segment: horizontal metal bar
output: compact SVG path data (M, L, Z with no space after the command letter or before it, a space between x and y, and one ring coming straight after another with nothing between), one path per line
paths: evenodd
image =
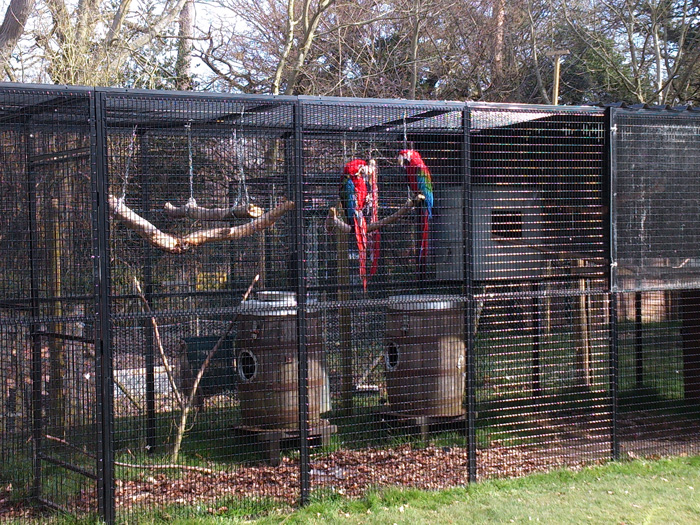
M94 343L94 338L87 338L80 336L55 332L41 331L37 331L36 335L54 339L64 340L69 341L73 341L89 343Z
M90 158L90 147L85 147L83 148L77 148L54 153L50 153L39 155L30 156L29 161L30 165L35 166L43 164L47 164L74 160L78 158Z
M75 472L95 481L98 479L96 474L85 469L71 464L63 460L49 456L41 452L38 454L39 460L40 459L71 471Z

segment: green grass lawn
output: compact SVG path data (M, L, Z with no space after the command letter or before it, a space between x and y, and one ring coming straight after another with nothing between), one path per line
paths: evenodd
M669 459L624 461L588 468L575 472L564 470L515 479L484 481L464 488L435 492L393 489L374 490L360 500L350 500L336 494L315 494L308 506L296 510L264 502L222 500L215 505L169 507L162 509L149 509L121 515L121 523L148 524L223 524L227 523L286 524L366 523L387 524L511 523L592 524L700 524L700 457L682 457ZM59 525L95 522L54 517L40 522Z

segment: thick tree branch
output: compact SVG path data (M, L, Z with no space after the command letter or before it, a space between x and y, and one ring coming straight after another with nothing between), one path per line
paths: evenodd
M22 35L28 18L34 7L34 0L11 0L4 17L0 30L0 66L4 67L6 62Z
M258 218L263 215L264 211L259 207L253 204L241 205L230 208L205 208L189 202L182 206L177 207L169 202L164 205L165 214L172 218L188 218L197 220L210 221L224 220L233 218L250 219Z
M127 227L136 233L150 244L169 253L179 254L195 246L200 246L208 243L237 240L263 230L271 226L283 215L288 211L294 208L294 201L285 201L272 210L262 215L258 218L245 224L234 227L228 227L197 231L182 237L176 236L163 232L150 222L132 210L116 197L109 195L108 200L110 213Z

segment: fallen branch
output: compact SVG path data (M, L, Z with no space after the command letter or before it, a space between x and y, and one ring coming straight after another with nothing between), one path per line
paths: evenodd
M114 461L114 465L122 467L146 470L185 470L203 473L206 474L214 474L215 470L205 467L174 464L150 464L152 465L127 463L119 461ZM45 439L59 443L74 451L75 451L92 459L97 459L96 455L93 454L76 446L61 438L47 434L43 434Z
M128 228L135 232L150 244L169 253L179 254L193 247L212 242L231 241L246 237L270 227L285 213L294 208L294 202L285 200L274 209L245 224L233 227L218 228L193 232L183 237L175 236L164 232L129 208L121 199L108 195L108 201L110 212L114 217L118 219Z
M396 222L401 218L420 205L425 200L425 196L421 194L416 194L413 198L409 198L398 210L391 215L380 220L367 225L367 233L377 231ZM339 217L336 207L331 207L326 222L326 226L329 231L337 231L349 234L353 232L353 228Z
M198 220L209 221L224 220L234 218L242 218L254 219L263 215L264 211L263 209L253 204L235 206L231 208L206 208L197 205L196 201L188 201L184 206L176 207L168 201L164 206L164 210L167 216L173 218L188 218Z

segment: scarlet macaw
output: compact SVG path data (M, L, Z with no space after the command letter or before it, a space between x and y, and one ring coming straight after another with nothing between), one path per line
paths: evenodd
M340 190L340 198L345 208L347 221L353 226L359 254L359 270L365 291L367 287L366 263L367 247L367 227L363 212L367 199L367 187L364 179L367 169L367 162L361 159L355 159L348 162L344 167Z
M411 192L423 194L425 198L420 211L420 217L419 228L421 232L420 248L418 259L418 266L421 271L425 271L425 266L428 254L429 240L429 222L432 217L433 199L433 192L431 175L430 171L417 151L410 149L406 149L399 152L398 160L400 165L405 167L408 185Z

